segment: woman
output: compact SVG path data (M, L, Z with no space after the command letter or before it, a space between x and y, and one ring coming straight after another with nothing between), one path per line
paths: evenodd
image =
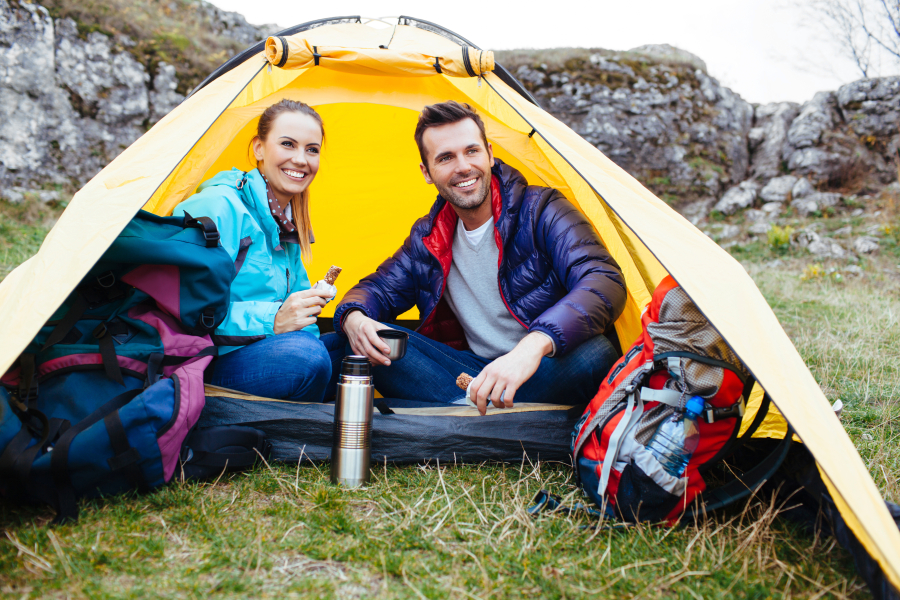
M328 350L341 355L344 347L335 335L324 336L320 342L316 319L330 296L329 291L312 289L302 260L311 258L312 231L309 214L309 187L318 172L324 133L321 117L307 104L285 99L267 108L260 117L257 133L251 144L258 168L248 173L235 169L219 173L201 185L198 193L179 205L173 214L210 217L218 227L221 243L235 261L236 275L231 287L229 314L213 336L221 354L214 364L211 384L265 397L295 400L322 401L333 368Z

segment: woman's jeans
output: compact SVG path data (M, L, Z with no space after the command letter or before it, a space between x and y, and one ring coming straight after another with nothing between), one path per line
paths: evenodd
M397 398L439 403L463 402L466 394L455 385L457 377L464 372L474 377L492 361L468 351L460 351L398 326L390 325L394 329L405 331L410 335L406 355L389 366L374 367L374 381L376 389L386 398ZM514 403L587 404L596 394L604 378L618 358L617 352L605 336L599 335L587 340L572 351L560 357L543 357L535 374L515 392Z
M275 335L220 356L215 360L213 373L210 384L268 398L315 402L322 402L323 398L335 394L332 379L332 363L339 364L345 352L346 341L331 333L317 338L306 331L295 331Z

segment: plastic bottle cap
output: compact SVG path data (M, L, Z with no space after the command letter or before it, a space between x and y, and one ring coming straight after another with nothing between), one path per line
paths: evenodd
M687 413L691 413L695 416L699 416L703 411L705 407L705 400L701 397L697 396L693 396L686 402L685 410Z
M371 367L367 357L356 355L352 355L344 358L342 362L341 375L352 376L370 376L371 372Z

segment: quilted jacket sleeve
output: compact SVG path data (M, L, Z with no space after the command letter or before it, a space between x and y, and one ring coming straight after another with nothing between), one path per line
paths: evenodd
M414 251L410 235L398 250L378 267L375 273L368 275L346 293L335 312L334 321L334 330L343 336L342 321L348 312L355 309L361 310L365 315L377 321L391 320L415 306L416 288L414 277Z
M530 330L543 332L553 339L556 356L566 354L588 339L604 332L623 311L626 299L624 279L617 264L604 247L592 223L557 190L551 190L548 198L535 218L535 242L539 250L550 258L555 273L568 291L566 295L545 311L531 323Z

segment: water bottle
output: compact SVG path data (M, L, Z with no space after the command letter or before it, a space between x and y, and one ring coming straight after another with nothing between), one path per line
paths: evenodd
M676 413L672 418L661 423L646 447L662 466L665 471L674 477L681 477L692 455L699 443L699 431L697 420L705 405L704 399L698 396L694 396L687 401L684 415Z
M353 488L363 485L368 482L370 475L370 441L373 418L373 406L374 392L370 365L368 359L362 356L347 356L342 360L341 373L337 388L334 417L333 440L331 459L331 482L346 487Z

